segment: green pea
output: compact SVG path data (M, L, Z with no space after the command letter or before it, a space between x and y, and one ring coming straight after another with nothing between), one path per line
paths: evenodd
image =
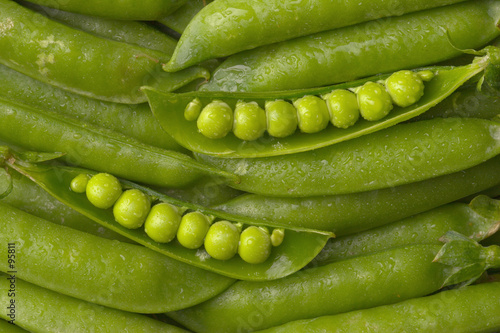
M189 121L193 121L197 120L200 114L202 109L202 105L201 101L197 98L194 98L186 107L184 111L184 115L185 119Z
M143 225L150 210L150 198L140 190L136 189L131 189L124 192L117 200L113 208L113 213L116 221L126 228L133 229L139 228Z
M417 73L418 75L422 80L427 82L428 81L432 80L434 78L435 74L433 71L429 70L425 70Z
M144 225L146 234L155 241L161 243L168 243L174 239L181 220L181 215L176 207L167 203L160 203L153 206L146 219Z
M228 221L218 221L211 226L208 231L204 243L205 249L210 256L216 259L223 260L227 260L232 258L237 253L240 235L238 228L232 223Z
M212 139L224 138L231 130L233 125L233 112L227 103L219 100L214 100L203 108L197 121L198 130L205 136Z
M257 264L262 263L268 259L270 255L272 246L270 237L269 233L265 229L258 227L254 226L250 226L243 231L240 236L240 242L238 252L241 258L246 262L253 264Z
M290 135L294 133L298 125L297 112L294 106L288 102L281 100L277 100L273 101L266 101L265 106L267 125L267 130L269 134L274 137L285 137Z
M77 193L85 193L89 179L88 175L84 174L80 174L77 176L71 181L70 186L71 190Z
M235 107L234 116L233 132L236 137L243 140L251 141L260 138L264 133L266 129L266 115L264 110L255 102L238 102Z
M423 96L424 90L424 86L423 81L417 73L408 70L404 70L393 73L385 82L387 91L395 104L401 107L406 107L415 103Z
M336 127L341 128L347 128L355 124L359 117L359 109L356 95L350 91L342 89L337 89L328 94L324 97L329 111L331 123Z
M86 189L86 194L89 201L95 206L99 208L106 209L110 208L115 203L122 193L121 185L119 181L115 176L105 173L100 173L91 177L87 184Z
M180 225L177 231L177 239L181 245L187 248L192 249L196 249L202 246L206 235L208 231L210 226L210 222L207 216L200 212L194 211L196 212L191 212L184 215L181 220Z
M325 101L318 97L313 95L308 95L298 99L293 103L297 110L298 120L298 124L301 131L305 133L315 133L320 131L324 129L328 125L330 118L328 109L326 105Z
M273 246L275 247L280 246L284 239L285 233L284 229L280 228L278 229L274 229L270 237L272 245Z
M368 82L356 90L358 102L361 115L363 118L369 121L375 121L383 118L391 111L393 107L390 95L388 94L383 85L373 82Z

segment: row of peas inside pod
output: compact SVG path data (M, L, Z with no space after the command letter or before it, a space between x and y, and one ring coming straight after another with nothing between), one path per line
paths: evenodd
M424 81L430 81L435 74L430 71L415 72L408 70L403 70L394 73L382 82L367 82L361 86L350 89L338 89L321 96L307 95L292 101L278 100L266 101L263 109L257 102L238 102L233 110L226 102L219 100L215 100L204 106L198 98L193 99L185 108L184 117L189 121L196 121L199 132L210 139L217 139L222 138L232 131L237 138L248 141L256 140L263 136L266 130L271 137L286 137L293 134L298 127L302 133L316 133L326 128L330 121L336 128L347 128L355 124L361 116L368 121L377 121L387 116L392 109L394 104L401 107L406 107L418 102L424 93Z
M159 243L167 243L172 241L176 238L179 243L186 248L195 250L203 246L205 250L212 258L220 260L229 260L238 253L243 260L251 264L258 264L266 261L270 255L273 246L279 246L284 238L284 230L277 228L270 233L266 227L249 226L245 228L241 223L234 223L224 220L214 221L214 217L206 215L198 211L187 212L186 207L180 207L164 202L153 203L151 197L137 189L129 189L123 190L122 185L116 177L107 173L99 173L92 176L85 174L80 174L72 180L70 186L71 190L77 193L85 193L89 201L96 207L103 209L112 209L116 222L129 229L136 229L144 226L145 233L153 240Z

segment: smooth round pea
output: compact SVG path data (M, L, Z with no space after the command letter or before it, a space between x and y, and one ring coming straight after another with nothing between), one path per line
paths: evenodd
M205 237L204 245L205 249L210 256L216 259L223 260L231 259L238 251L238 247L240 235L238 228L232 223L228 221L219 221L211 225Z
M160 203L153 206L148 214L144 225L146 234L155 241L161 243L167 243L171 241L175 238L181 219L181 215L176 207L167 203Z
M363 118L369 121L374 121L379 120L386 116L391 111L393 107L391 98L389 94L381 84L373 82L367 82L356 91L360 113Z
M236 137L242 140L252 141L258 139L264 134L267 125L265 112L256 102L238 102L235 107L234 116L233 132Z
M360 114L356 95L352 92L347 90L341 89L337 89L328 94L324 97L328 108L331 123L336 127L341 128L347 128L355 124L359 118Z
M417 73L408 70L404 70L393 73L385 82L386 89L395 104L401 107L406 107L415 103L424 95L424 86L423 81Z
M184 111L184 115L185 119L189 121L193 121L197 120L200 114L202 109L202 105L201 101L197 98L195 98L187 105Z
M182 218L179 227L177 231L177 239L181 245L187 248L192 249L196 249L202 246L204 242L205 237L210 227L210 222L207 216L200 212L195 211L185 214Z
M316 96L312 95L308 95L298 99L293 103L297 110L298 120L298 125L301 131L305 133L315 133L320 131L324 129L328 124L330 120L330 117L328 109L324 100Z
M296 131L298 124L297 111L293 105L283 100L276 100L274 101L268 101L265 103L265 107L267 126L267 131L271 136L280 138L288 136L292 134Z
M285 233L284 229L278 228L279 229L274 229L270 237L272 246L276 247L277 246L281 245L284 239Z
M243 231L240 236L240 242L238 252L241 258L246 262L253 264L257 264L261 263L265 261L269 258L271 251L272 244L270 236L268 232L262 228L254 226L250 226Z
M219 100L214 100L203 108L197 120L197 126L199 131L205 136L212 139L224 138L231 130L233 125L233 112L227 103Z
M85 193L89 179L88 175L84 174L80 174L74 178L71 182L70 187L73 192L80 193Z
M119 181L115 176L105 173L100 173L91 177L87 184L86 189L86 194L89 201L95 206L99 208L106 209L110 208L115 203L122 193L122 189L121 185Z
M116 221L126 228L133 229L139 228L143 225L150 210L150 198L140 190L136 189L131 189L122 193L122 194L118 199L113 207L113 213Z

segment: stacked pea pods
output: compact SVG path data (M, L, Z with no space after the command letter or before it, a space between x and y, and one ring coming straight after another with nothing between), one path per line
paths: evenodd
M495 332L500 330L500 134L500 50L496 44L500 34L500 1L487 0L335 1L161 0L108 2L68 0L64 2L0 0L0 244L1 298L0 327L7 332Z

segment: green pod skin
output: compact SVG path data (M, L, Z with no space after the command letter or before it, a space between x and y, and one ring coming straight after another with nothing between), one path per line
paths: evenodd
M170 313L169 316L189 329L200 333L207 332L250 332L283 324L291 321L341 313L399 302L404 300L427 295L440 289L455 267L433 262L434 258L440 249L440 245L412 245L388 250L333 263L328 265L304 270L283 279L263 282L253 282L241 281L237 282L224 292L206 302L190 308Z
M1 0L0 5L0 20L1 24L0 45L0 63L39 80L69 91L102 100L134 104L145 102L146 98L140 87L149 84L157 85L163 89L172 91L200 77L208 78L207 71L199 67L173 74L165 73L161 68L161 64L170 58L167 54L134 45L101 38L52 20L41 14L32 11L10 0Z
M347 141L315 150L296 154L249 159L222 159L199 154L195 154L198 160L212 166L240 176L241 182L233 186L238 189L252 193L271 196L296 197L343 194L367 191L391 187L419 181L463 170L486 161L500 153L500 123L481 119L463 118L437 119L398 125Z
M208 83L199 88L202 90L221 91L257 92L307 88L349 81L379 73L383 73L433 64L462 54L459 49L477 49L488 43L500 34L497 25L500 18L500 5L496 0L467 2L413 13L398 17L392 17L311 35L242 52L230 57L219 66ZM255 36L263 35L252 31ZM183 46L180 41L177 48Z
M15 333L27 333L29 332L21 328L15 324L12 324L8 321L12 320L9 318L5 320L1 319L0 320L0 331L4 332Z
M189 0L181 7L173 13L157 20L159 22L169 28L180 34L184 31L186 27L196 14L202 9L209 3L213 0Z
M10 178L6 175L4 169L0 173L0 192L8 187L9 183L12 179L13 185L12 191L4 198L0 201L28 213L54 223L58 224L104 238L126 242L133 243L131 240L113 231L103 227L85 216L79 213L57 200L32 181L15 171L9 171Z
M127 137L87 124L75 119L66 118L61 115L9 102L0 98L0 140L32 150L52 152L56 151L65 153L64 160L69 163L112 174L116 176L139 182L158 186L173 187L185 187L205 175L222 176L223 180L227 176L235 180L233 176L209 167L197 162L186 155L146 145Z
M380 190L342 195L299 198L280 198L246 194L214 207L214 209L223 211L232 214L251 217L257 219L273 221L282 225L299 226L331 231L340 237L380 226L403 219L460 199L469 195L486 190L495 185L500 185L500 155L491 160L469 169L423 181Z
M234 280L180 262L157 253L141 246L104 239L45 221L9 206L0 202L1 223L3 232L0 236L0 243L7 249L9 243L15 243L16 253L20 259L16 261L16 276L21 279L63 294L94 303L126 311L141 313L158 313L186 308L204 301L222 292L232 284ZM10 271L8 263L5 259L0 265L0 270L4 272Z
M346 333L355 332L385 333L408 332L431 332L454 333L487 332L497 332L500 328L500 301L500 282L491 282L467 287L456 290L444 291L431 296L408 300L397 304L378 307L331 316L320 317L314 319L297 321L261 331L258 333L276 333L299 332L307 333L318 332Z
M52 0L29 0L30 2L70 12L109 18L123 20L133 20L152 21L174 12L177 9L187 2L186 0L147 0L139 2L132 0L110 1L103 3L99 0L95 0L83 2L76 0L67 0L63 2L55 2Z
M413 0L395 4L388 0L370 1L363 1L354 3L342 1L314 0L303 2L276 0L249 3L244 0L219 0L206 6L191 20L183 32L176 50L167 67L169 71L174 71L188 67L207 59L223 57L242 51L265 45L355 24L388 16L396 16L415 11L456 3L463 0L443 0L430 2L423 0Z
M16 315L15 324L31 332L41 332L45 333L56 332L70 332L74 333L97 332L142 332L189 333L182 329L153 319L143 315L127 312L105 307L60 294L33 284L24 281L16 278L15 283L16 293L15 297ZM10 275L0 273L0 300L5 304L9 304ZM0 316L6 320L11 320L3 310Z
M428 211L384 226L348 236L331 239L316 258L308 265L312 267L319 266L335 261L344 260L351 257L411 244L440 244L439 239L447 232L452 230L460 233L475 240L480 241L494 234L500 227L500 201L492 199L486 196L478 196L468 205L463 203L455 202Z
M187 152L175 140L162 129L152 114L148 104L123 104L101 101L69 92L37 80L13 70L0 64L0 96L13 101L31 106L61 113L84 121L134 138L149 145L181 152Z

